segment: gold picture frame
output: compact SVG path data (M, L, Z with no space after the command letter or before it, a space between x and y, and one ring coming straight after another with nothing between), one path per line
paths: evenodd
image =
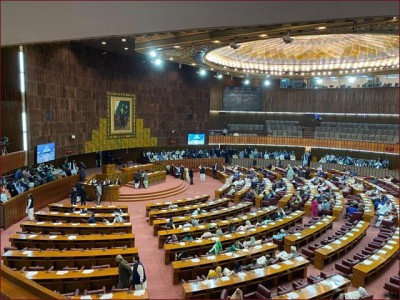
M135 137L135 95L129 94L112 93L108 93L108 138L126 138Z

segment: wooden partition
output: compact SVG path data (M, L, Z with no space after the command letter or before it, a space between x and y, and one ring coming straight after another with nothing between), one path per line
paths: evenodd
M193 168L194 173L199 171L199 166L202 165L211 168L214 163L217 162L219 167L220 166L225 164L225 162L224 158L219 157L216 158L199 158L191 159L171 160L160 161L156 163L158 164L165 165L173 165L177 166L182 165L185 167L190 168L188 169Z
M39 186L17 196L12 198L1 205L2 211L3 225L6 230L9 227L13 224L26 217L26 207L28 199L28 194L32 193L34 197L35 211L45 207L51 203L57 202L67 197L70 193L72 187L78 183L79 179L78 175L68 177L59 179L49 183Z
M14 152L4 155L0 155L0 174L5 174L12 171L22 167L25 166L25 158L26 152L24 151L17 151L19 152Z
M399 144L378 143L362 141L344 140L323 139L305 138L283 137L259 136L209 136L209 145L215 145L219 144L228 145L269 145L292 146L317 147L331 149L343 149L364 150L374 152L399 153Z

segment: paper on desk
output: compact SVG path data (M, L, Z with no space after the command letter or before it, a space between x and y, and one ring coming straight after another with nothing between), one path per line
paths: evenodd
M90 223L87 225L92 226L97 226L97 223Z
M250 231L255 232L256 230L257 229L254 228L250 229Z
M237 233L240 234L245 235L247 233L242 231Z
M100 299L112 299L113 297L113 293L107 293L102 295L101 294Z
M301 236L301 233L297 232L299 233L294 233L295 236Z
M65 213L65 215L69 216L71 214L69 213Z
M313 226L308 227L311 229L315 229L317 227L313 225Z
M276 264L269 266L274 269L279 269L282 267L279 265Z
M336 244L340 244L342 243L338 240L336 240L332 243Z
M274 244L274 243L269 242L267 243L266 244L266 245L271 246L275 245Z
M56 211L51 211L50 214L55 215L59 213Z
M202 243L202 239L197 239L199 240L195 240L196 243Z
M33 238L37 236L36 234L30 234L32 235L28 235L29 240L30 239Z
M206 257L208 258L206 259L210 260L214 260L216 257L213 255L211 255Z
M270 222L272 223L268 223L271 225L275 225L275 222Z
M383 247L390 250L394 248L393 247L389 245L386 245Z
M194 263L196 263L200 262L200 259L196 258L190 260Z
M26 272L25 276L27 277L31 277L37 275L38 273L38 271L30 271Z
M297 261L304 261L305 259L301 256L299 256L295 258Z
M376 255L372 255L371 258L375 260L379 260L380 258L380 256Z
M226 234L225 237L230 238L233 236L230 234Z
M230 278L228 276L224 276L220 278L222 282L223 281L228 281Z
M179 245L184 246L185 246L185 242L180 242Z
M344 237L344 236L339 239L343 240L347 240L347 237Z
M185 228L184 226L183 231L190 231L190 228L186 227Z
M372 263L372 261L368 260L364 260L364 262L362 262L366 265L371 265Z
M31 254L31 251L23 251L23 254L26 255Z
M200 229L204 229L206 227L204 225L200 225L198 226Z
M73 240L77 238L77 236L71 235L72 236L68 236L68 240Z
M321 248L327 249L330 250L333 248L330 246L326 245Z
M254 246L254 249L261 249L263 247L261 245L258 245Z
M359 232L359 229L353 228L355 229L352 229L353 232Z
M68 271L57 271L56 274L59 275L63 275L68 273Z
M80 223L71 223L72 226L76 226L80 225Z
M83 295L79 297L81 298L79 299L85 300L92 299L92 296L90 295Z
M292 265L293 263L293 262L289 260L285 260L287 261L284 261L284 264L288 265Z
M82 273L83 274L89 274L94 272L94 270L92 269L85 269L87 270L83 270Z
M352 236L353 236L353 233L349 232L345 235Z
M238 276L244 277L248 275L244 272L240 272L239 271Z
M234 221L240 220L238 218L234 218L231 220L236 220Z
M383 250L379 250L377 253L385 255L386 253L387 255L387 251Z
M137 296L141 296L145 294L145 290L138 290L134 292L134 295Z
M299 295L298 294L294 292L289 292L291 293L286 294L289 300L290 299L295 299L299 297Z
M227 256L232 256L233 253L232 252L228 252L224 254Z
M392 241L387 242L390 244L398 244L396 242L391 240Z

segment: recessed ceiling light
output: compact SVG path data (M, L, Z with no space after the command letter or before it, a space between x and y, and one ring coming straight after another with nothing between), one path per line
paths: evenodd
M397 20L397 17L393 17L393 20Z
M169 60L172 61L174 60L173 57L170 57Z
M106 45L106 42L104 41L100 42L103 44L101 45Z
M123 37L121 41L123 42L126 42L126 39L124 38Z
M328 28L325 26L320 26L315 28L317 30L324 30Z
M213 40L212 43L217 44L221 43L221 41L217 40Z
M190 64L193 66L196 66L196 64L194 63Z
M174 48L178 49L182 47L179 45L174 45Z
M258 37L263 38L268 37L268 34L259 34Z
M127 47L125 47L124 50L129 50L129 48Z

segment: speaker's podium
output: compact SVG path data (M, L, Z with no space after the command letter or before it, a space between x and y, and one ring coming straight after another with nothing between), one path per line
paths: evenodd
M103 165L102 168L102 174L114 174L115 172L115 164L110 164L108 165Z
M110 186L105 186L103 187L102 200L104 202L108 202L112 203L113 202L117 202L119 199L119 190L120 186L118 185L108 185Z

